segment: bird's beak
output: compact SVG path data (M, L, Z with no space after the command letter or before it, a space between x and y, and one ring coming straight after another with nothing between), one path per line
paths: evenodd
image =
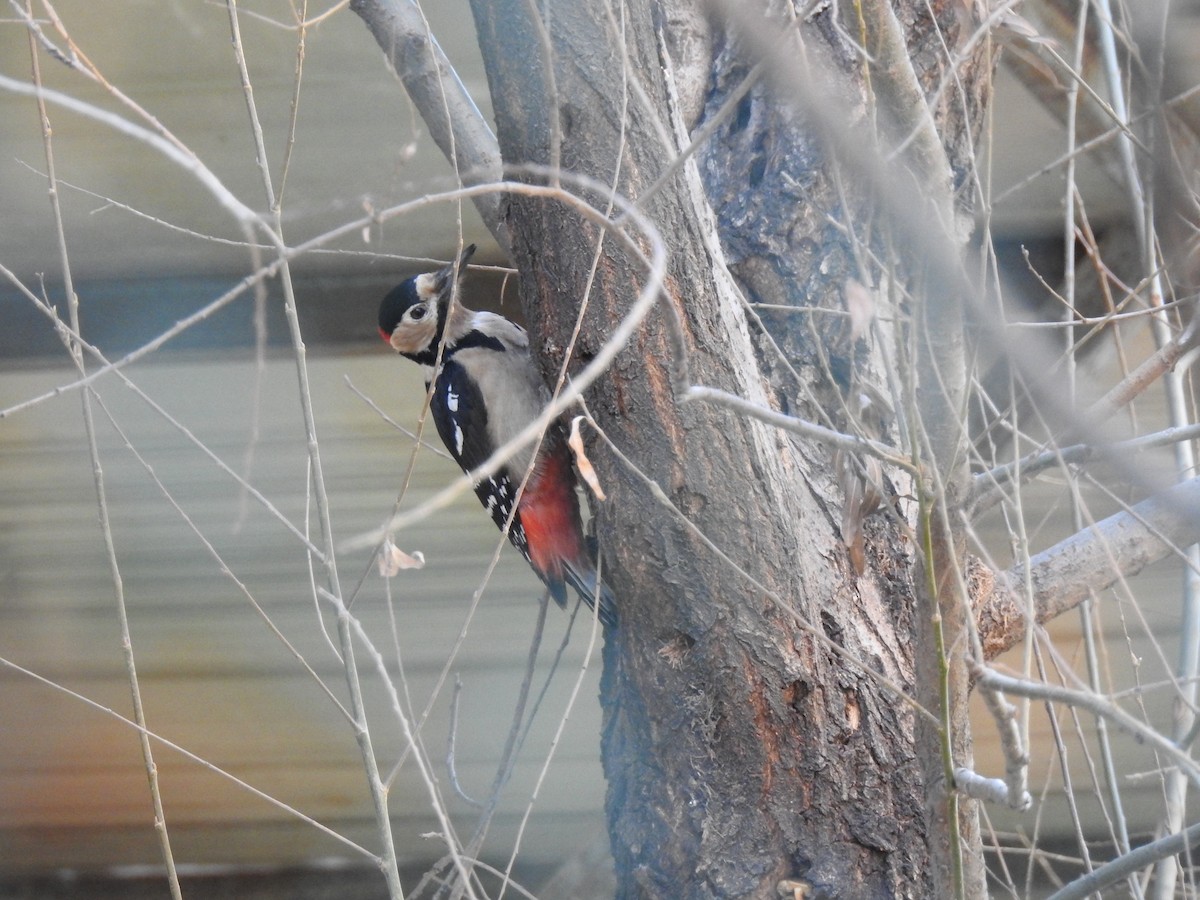
M472 244L466 246L457 260L435 273L434 278L434 286L438 295L443 294L452 284L457 276L459 280L465 272L468 264L476 249L476 245Z

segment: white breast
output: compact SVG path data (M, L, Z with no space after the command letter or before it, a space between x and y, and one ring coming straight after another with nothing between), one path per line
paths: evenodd
M542 412L549 398L548 392L542 383L529 353L527 336L523 329L493 313L476 312L473 324L477 330L500 341L507 348L502 352L486 347L467 347L455 352L454 357L476 383L482 395L487 412L487 426L492 446L499 447L514 437ZM532 444L514 456L510 463L512 472L523 474L532 460Z

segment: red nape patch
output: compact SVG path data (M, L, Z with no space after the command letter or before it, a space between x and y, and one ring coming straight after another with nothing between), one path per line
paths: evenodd
M562 560L569 560L579 565L585 558L578 503L574 488L575 478L564 448L558 448L543 458L541 469L529 482L519 505L521 523L526 534L531 562L536 570L562 580Z
M377 330L384 341L390 344L390 334L381 327Z

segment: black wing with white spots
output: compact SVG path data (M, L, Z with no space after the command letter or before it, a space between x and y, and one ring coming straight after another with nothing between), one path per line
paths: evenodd
M468 472L485 461L494 450L488 438L487 412L480 389L463 368L452 358L444 361L436 380L431 403L431 413L442 441L463 470ZM502 529L508 520L518 484L513 482L506 467L502 467L499 471L475 484L475 492L498 528ZM526 537L518 512L513 518L509 533L509 540L529 562L530 556Z

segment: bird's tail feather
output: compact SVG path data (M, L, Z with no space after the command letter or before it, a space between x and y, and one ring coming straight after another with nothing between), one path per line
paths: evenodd
M566 580L575 590L589 607L598 610L598 616L602 624L608 627L614 627L617 622L617 610L615 598L610 588L603 581L598 579L596 571L590 566L584 570L568 562L563 565L563 574Z

